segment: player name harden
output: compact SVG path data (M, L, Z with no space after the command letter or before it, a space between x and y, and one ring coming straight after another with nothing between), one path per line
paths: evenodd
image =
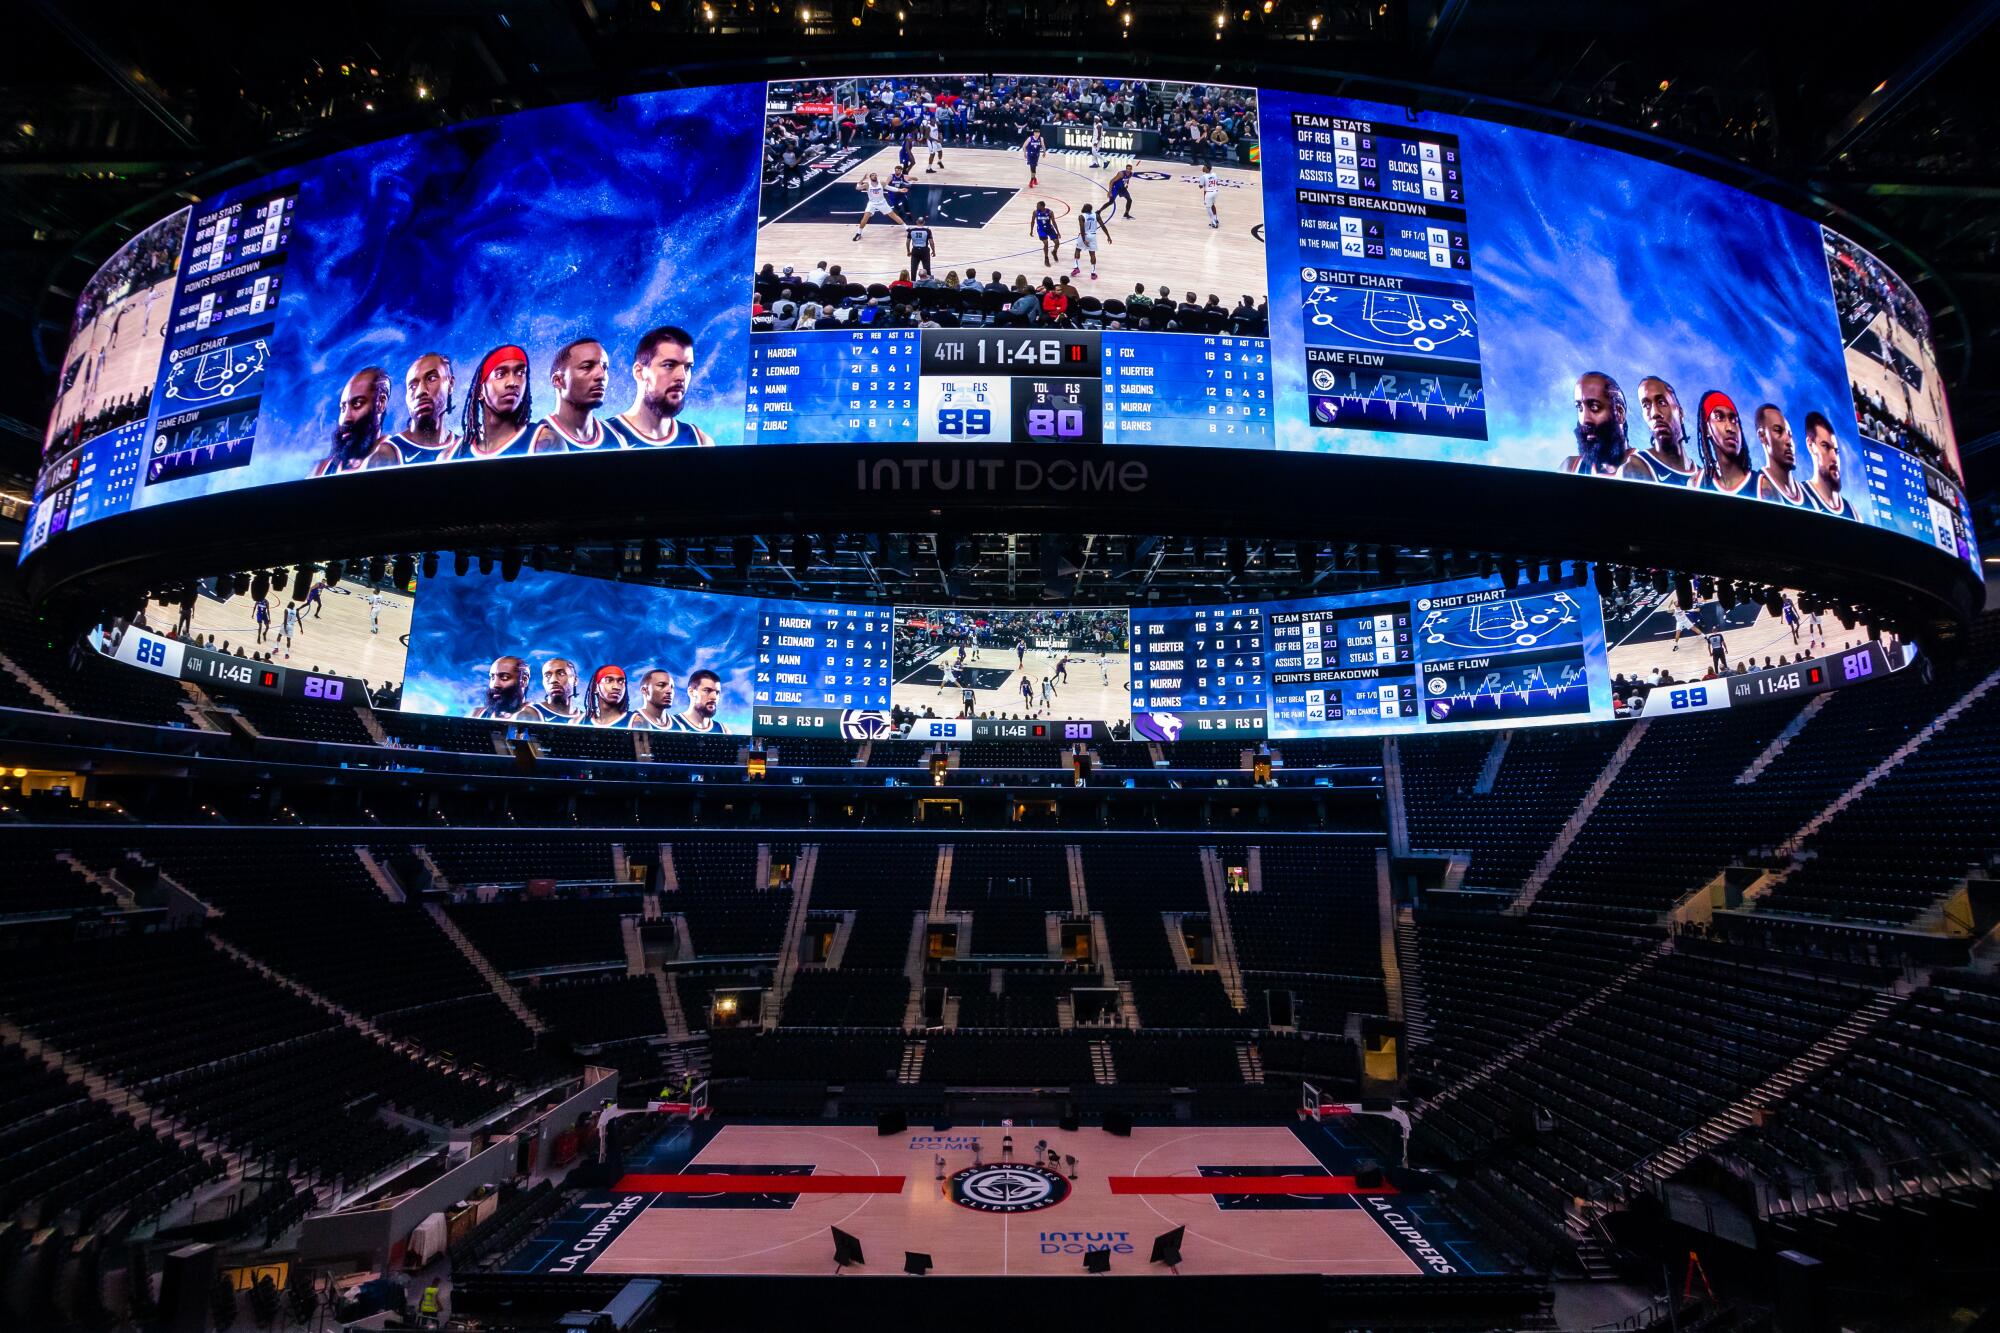
M859 491L1055 492L1142 493L1148 485L1148 468L1144 462L1060 459L1045 462L1029 459L906 458L857 459L856 484Z

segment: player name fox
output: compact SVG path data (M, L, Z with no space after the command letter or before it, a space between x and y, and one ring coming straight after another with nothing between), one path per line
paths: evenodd
M1030 459L904 458L857 459L856 482L858 491L932 491L1093 492L1135 494L1145 491L1149 480L1146 463L1060 459L1046 463Z

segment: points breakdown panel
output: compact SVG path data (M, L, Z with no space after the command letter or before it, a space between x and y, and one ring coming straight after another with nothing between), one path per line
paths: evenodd
M1291 116L1287 146L1296 159L1299 269L1306 347L1310 425L1477 440L1487 437L1463 170L1460 140L1454 135L1298 111Z

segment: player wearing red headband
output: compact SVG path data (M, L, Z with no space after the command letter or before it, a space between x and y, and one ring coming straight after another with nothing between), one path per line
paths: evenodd
M604 402L608 381L608 363L604 346L595 339L582 338L563 345L556 354L550 377L559 398L553 411L536 426L530 453L591 452L605 447L618 448L618 442L593 413Z
M1702 394L1697 424L1699 452L1704 471L1697 489L1728 495L1755 494L1754 483L1756 475L1751 448L1743 433L1739 413L1732 399L1722 391L1712 390Z
M587 710L582 720L583 725L603 727L625 727L631 715L627 697L627 677L622 666L606 665L598 668L593 675L589 700L585 701Z
M531 440L532 400L527 352L519 346L509 344L494 349L481 360L466 406L458 459L478 459L526 455Z
M679 420L694 367L694 342L691 333L672 325L649 330L638 342L631 368L636 393L631 408L604 422L623 448L659 447L677 445L713 446L714 440L698 427Z

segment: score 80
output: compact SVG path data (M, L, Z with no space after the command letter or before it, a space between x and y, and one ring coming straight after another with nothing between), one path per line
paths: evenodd
M1025 412L1025 428L1030 439L1078 439L1086 434L1086 414L1079 409L1031 408Z

